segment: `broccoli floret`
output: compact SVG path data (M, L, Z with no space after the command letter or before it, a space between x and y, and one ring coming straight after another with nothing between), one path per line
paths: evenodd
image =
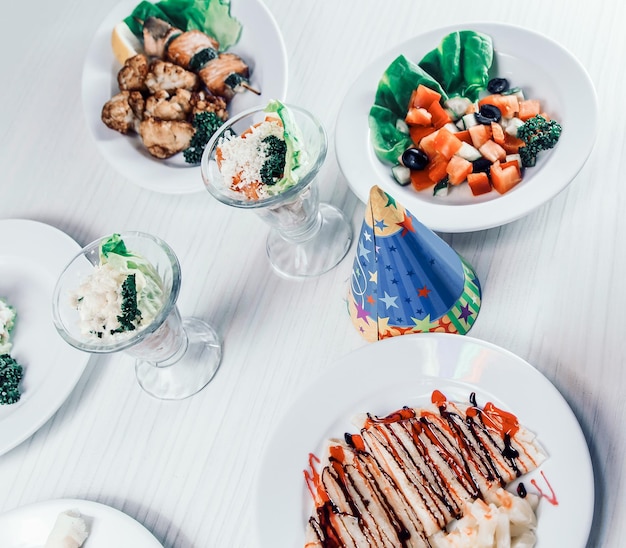
M211 137L223 123L222 119L218 117L216 113L212 112L203 111L195 114L192 120L192 124L195 130L194 134L191 139L189 147L183 151L185 161L190 164L200 164L202 155L207 144Z
M554 120L548 120L541 115L537 115L527 120L517 131L517 137L524 141L525 145L520 147L519 152L523 167L533 167L536 163L536 159L539 152L553 148L557 143L562 132L562 128L560 124Z
M19 363L8 354L2 354L0 357L0 405L14 404L20 400L21 394L19 387L19 383L23 376L23 368Z
M137 305L137 295L135 274L130 274L125 279L122 285L121 291L122 301L121 308L122 314L116 317L121 325L116 329L111 333L130 331L136 330L136 326L133 322L141 319L141 313Z
M283 175L286 159L287 146L285 142L274 135L269 135L262 140L263 145L263 152L266 158L261 168L260 173L262 182L267 185L274 185Z

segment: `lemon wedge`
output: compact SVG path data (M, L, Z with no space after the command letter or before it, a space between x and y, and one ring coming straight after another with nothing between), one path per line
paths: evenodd
M111 37L111 44L114 55L121 65L129 58L141 52L143 48L141 43L137 37L133 34L127 24L123 20L114 27Z

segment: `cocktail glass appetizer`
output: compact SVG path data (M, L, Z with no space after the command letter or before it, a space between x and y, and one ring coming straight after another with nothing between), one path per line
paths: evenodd
M191 396L206 386L215 374L221 361L221 343L214 329L199 318L182 318L176 305L181 283L180 264L171 247L158 237L140 232L127 232L101 238L84 247L69 263L60 276L53 293L53 319L58 332L71 345L85 352L108 353L123 351L135 358L136 376L141 387L151 395L161 399L176 400Z
M301 108L272 101L266 107L260 106L242 112L228 120L212 137L203 154L201 170L205 185L210 194L226 205L244 209L252 209L271 227L266 244L266 251L271 264L278 273L291 279L317 276L335 267L347 253L352 239L352 230L343 213L334 206L320 202L316 178L327 154L327 137L324 129L312 114Z

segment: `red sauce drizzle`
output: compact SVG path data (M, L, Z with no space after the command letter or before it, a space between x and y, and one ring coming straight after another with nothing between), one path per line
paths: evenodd
M443 393L438 390L434 390L432 393L431 398L431 402L435 405L440 408L445 406L447 402L447 398L446 397Z
M519 422L516 416L497 407L492 402L487 402L484 406L482 410L477 407L471 407L466 410L466 415L473 418L481 414L481 419L486 427L498 432L503 439L508 434L511 438L519 431Z
M550 491L550 495L548 495L542 491L537 482L534 478L529 481L538 491L541 497L545 498L548 502L554 506L558 506L558 501L555 493L551 485L547 479L543 471L540 471L541 474Z
M374 424L390 424L410 419L415 417L415 410L405 407L384 417L377 417L369 415L365 421L364 428L368 428Z

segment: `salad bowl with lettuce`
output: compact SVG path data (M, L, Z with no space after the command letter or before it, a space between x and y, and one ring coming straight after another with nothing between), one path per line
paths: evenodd
M442 232L467 232L495 227L518 219L545 203L565 188L580 171L592 149L597 125L597 102L594 87L584 67L563 47L546 37L521 27L497 23L475 23L457 27L449 27L432 30L407 41L392 49L366 68L347 94L340 111L336 129L336 149L339 165L351 188L362 201L366 202L371 186L377 184L406 207L429 228ZM487 93L488 82L495 77L507 79L514 86L523 89L526 96L539 99L545 112L563 127L557 146L541 154L535 166L524 173L523 181L504 195L494 191L476 197L466 185L459 185L443 199L432 192L417 192L411 185L401 186L393 177L391 167L413 142L398 120L404 120L413 91L421 84L440 93L442 103L450 98L463 97L475 102Z

